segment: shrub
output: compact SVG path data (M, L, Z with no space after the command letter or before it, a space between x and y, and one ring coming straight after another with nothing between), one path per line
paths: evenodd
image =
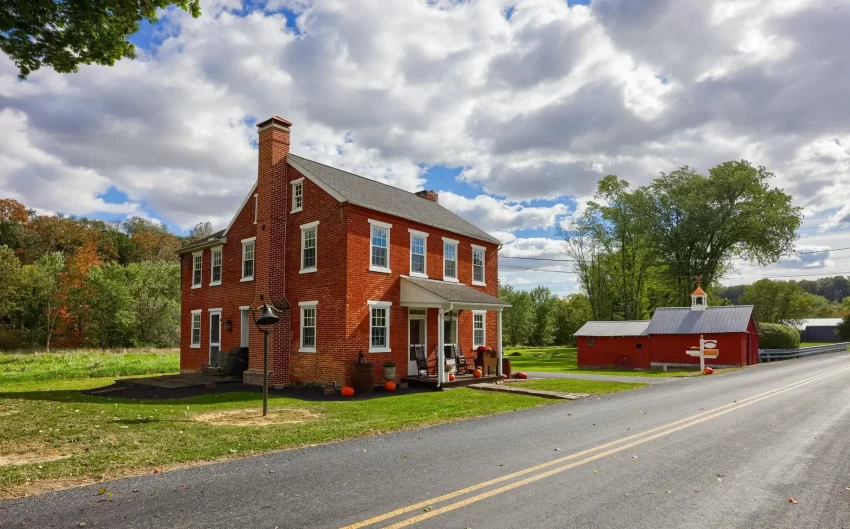
M759 325L759 346L763 349L796 349L800 347L800 336L799 331L789 326L782 324L777 324L763 323Z

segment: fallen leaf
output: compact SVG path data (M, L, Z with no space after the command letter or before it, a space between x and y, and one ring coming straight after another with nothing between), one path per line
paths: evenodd
M718 477L717 480L718 482L722 482L722 478Z
M107 491L107 489L105 488L100 488L98 492L99 495L102 495L106 493Z
M429 512L433 510L433 506L428 506L423 509L424 512Z
M153 471L153 473L161 473L162 471L162 469L157 467Z
M632 457L633 459L637 459L638 457L637 455L633 455Z
M667 495L668 494L670 494L673 492L670 490L666 490Z
M78 527L86 527L87 524L84 522L79 522L78 525Z
M793 504L797 504L798 503L792 496L790 499L789 497L789 502Z
M554 451L561 451L561 449L559 448L555 448Z

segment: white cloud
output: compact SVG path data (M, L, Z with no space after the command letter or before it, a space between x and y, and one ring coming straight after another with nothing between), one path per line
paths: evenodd
M558 217L567 214L569 210L568 206L564 204L556 204L550 207L540 207L524 206L520 204L510 204L487 195L479 195L470 199L448 191L439 191L439 198L440 204L467 219L477 226L487 231L494 231L511 232L519 230L545 229L555 226Z

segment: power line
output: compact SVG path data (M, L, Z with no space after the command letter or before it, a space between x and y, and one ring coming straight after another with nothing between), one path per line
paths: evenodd
M518 256L507 256L500 252L499 256L505 259L530 260L538 261L557 262L575 263L576 261L572 259L564 259ZM807 255L850 250L850 247L829 249L815 251L797 252L783 256L781 257L792 257L802 255ZM732 260L750 261L744 258L737 257ZM667 262L684 262L680 260L672 260L674 261L664 260Z
M850 275L850 271L844 272L836 272L812 274L775 275L758 276L758 279L789 278L804 277L816 277L839 276ZM562 270L553 270L548 268L522 267L507 265L499 265L500 269L505 268L503 269L530 271L569 274L575 274L575 272ZM721 279L753 279L755 276L725 276Z

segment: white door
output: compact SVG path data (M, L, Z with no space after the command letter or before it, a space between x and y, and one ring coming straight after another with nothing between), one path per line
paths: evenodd
M250 314L248 309L240 309L241 316L240 321L240 347L249 347Z
M409 345L424 345L427 354L427 341L426 337L427 331L427 309L408 309L409 323ZM418 375L418 370L415 356L409 346L408 350L409 354L408 373L409 377Z
M209 344L210 348L209 353L209 361L211 365L217 365L218 363L221 341L221 313L220 309L215 311L210 311L210 337Z

